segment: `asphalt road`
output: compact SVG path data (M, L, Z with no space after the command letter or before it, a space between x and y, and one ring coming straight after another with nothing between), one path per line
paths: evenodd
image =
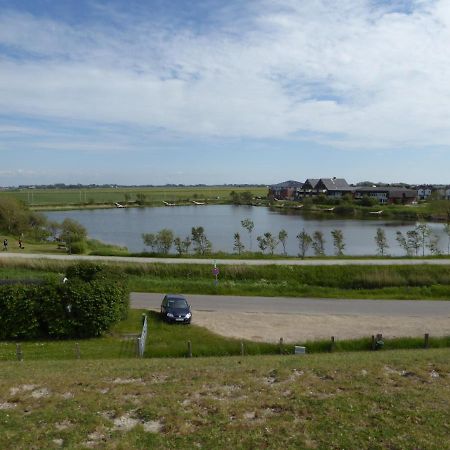
M185 295L194 310L202 311L252 313L258 312L263 313L322 315L366 315L381 316L450 317L450 301L396 300L362 300L303 298L268 297L221 296L200 295ZM131 307L135 309L146 309L159 310L164 294L152 293L131 293Z
M82 255L54 254L35 254L15 252L0 252L0 259L47 259L71 261L81 260L88 261L104 261L142 263L191 264L202 264L212 266L215 261L218 266L223 265L285 265L308 266L349 265L369 265L373 266L394 265L418 265L422 264L433 265L450 265L450 258L436 259L334 259L308 259L304 260L298 259L253 259L249 260L229 259L206 259L184 258L158 258L136 257L104 256Z

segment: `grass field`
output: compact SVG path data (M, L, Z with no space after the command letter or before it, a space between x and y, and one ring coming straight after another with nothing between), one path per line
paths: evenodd
M32 361L0 363L0 449L59 448L146 449L150 448L267 449L449 449L450 349L440 350L402 351L316 355L177 359L126 360Z
M244 186L246 187L200 186L198 187L159 187L125 188L102 188L80 189L32 189L10 190L1 192L0 196L12 196L32 207L44 206L45 207L60 206L113 204L115 202L123 203L136 201L139 195L143 195L145 203L151 205L155 204L162 205L163 200L170 203L175 202L205 201L219 203L229 202L231 191L239 192L250 191L254 196L267 197L267 187Z

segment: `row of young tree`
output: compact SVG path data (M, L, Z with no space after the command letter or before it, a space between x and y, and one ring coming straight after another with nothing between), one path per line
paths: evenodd
M152 253L168 254L174 246L179 255L188 254L191 250L196 254L204 255L210 253L212 249L212 244L207 238L203 227L192 227L191 235L183 238L175 237L172 231L168 229L163 229L156 233L142 234L144 244L151 248ZM404 234L398 230L396 234L396 240L407 256L425 255L427 249L433 256L441 253L439 245L439 236L431 230L427 224L420 223L413 229L408 231ZM314 256L325 256L325 249L326 239L324 233L318 230L309 235L304 229L296 235L298 246L298 256L303 258L312 250ZM256 237L258 248L263 253L274 255L277 248L281 244L283 254L287 256L287 246L288 232L283 229L277 234L267 232ZM390 247L384 228L377 228L374 238L378 255L386 256ZM335 229L330 232L335 256L343 256L346 245L343 232L339 229ZM252 253L254 223L251 219L247 218L241 221L241 226L248 232L249 244L248 249ZM234 252L240 255L247 251L240 232L234 233L233 248ZM450 224L444 224L444 232L448 236L447 251L450 255Z

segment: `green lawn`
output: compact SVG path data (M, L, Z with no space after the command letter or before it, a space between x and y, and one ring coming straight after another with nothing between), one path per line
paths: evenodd
M56 448L149 449L201 448L212 449L430 449L442 450L449 449L450 349L294 356L282 356L176 359L50 361L0 362L0 449Z

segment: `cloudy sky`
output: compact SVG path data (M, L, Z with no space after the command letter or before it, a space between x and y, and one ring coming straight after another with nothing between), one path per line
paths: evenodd
M132 184L199 183L271 183L292 179L301 181L308 177L345 177L350 183L363 180L450 183L450 0L139 0L0 0L0 186L39 183L109 183Z

